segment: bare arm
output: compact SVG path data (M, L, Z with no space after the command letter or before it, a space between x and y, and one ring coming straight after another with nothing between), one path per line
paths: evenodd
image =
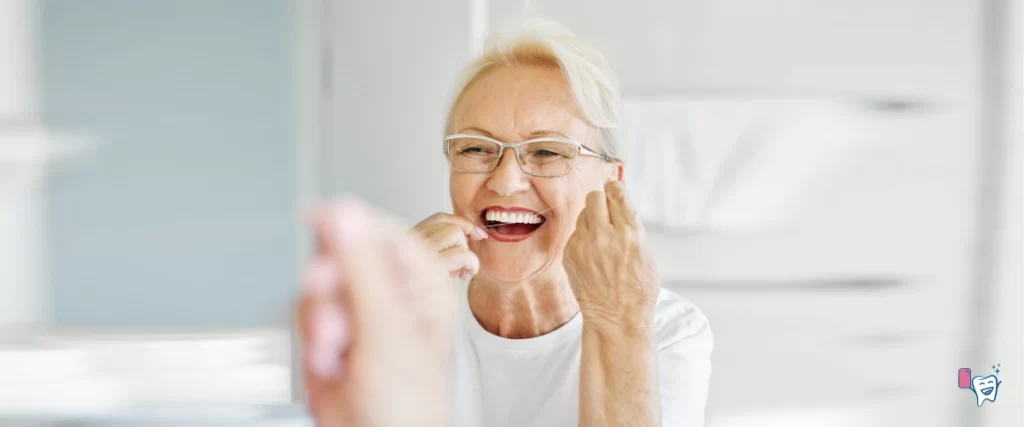
M645 244L645 234L636 212L626 196L621 182L611 182L605 186L605 192L597 191L588 194L586 208L580 213L574 233L566 245L564 264L584 319L580 375L579 426L661 426L661 417L657 351L654 333L654 312L659 290L657 273Z
M653 334L648 331L627 331L622 328L607 328L599 326L591 326L585 321L583 329L580 381L579 426L661 426L661 415L658 382L657 350Z

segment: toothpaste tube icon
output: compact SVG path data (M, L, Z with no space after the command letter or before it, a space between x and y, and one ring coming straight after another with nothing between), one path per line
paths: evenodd
M972 383L971 368L960 368L958 371L958 387L961 389L972 389Z

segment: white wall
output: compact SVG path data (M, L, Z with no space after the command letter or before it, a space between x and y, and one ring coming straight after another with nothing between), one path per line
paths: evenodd
M450 209L447 186L448 166L442 152L443 122L454 76L469 57L471 28L469 1L446 0L426 2L411 0L333 2L333 91L335 96L332 152L330 156L333 181L332 193L354 192L377 205L396 213L410 223L417 222L432 213Z
M37 66L35 52L37 15L34 2L27 0L9 0L0 2L0 65L0 104L0 237L0 293L0 326L19 326L50 321L49 285L45 277L43 230L40 218L43 212L43 198L40 190L43 186L46 136L39 124Z
M995 72L999 77L992 89L999 90L1002 95L992 106L1000 110L994 122L998 124L991 134L996 138L991 155L998 165L998 173L988 175L995 190L993 204L997 210L991 214L986 232L990 238L985 249L990 258L982 260L985 267L992 269L991 273L982 276L988 279L984 298L979 299L976 316L980 332L974 342L980 344L973 351L975 364L982 366L993 363L1001 363L1008 368L999 377L1007 386L1000 390L999 400L1009 404L974 414L970 420L982 426L992 427L1024 424L1024 390L1010 384L1024 384L1024 371L1017 366L1024 360L1024 314L1021 309L1024 304L1024 283L1022 242L1024 238L1022 202L1024 198L1024 88L1024 33L1021 28L1024 23L1024 8L1019 0L992 2L1000 6L995 15L1001 18L1000 25L993 34L1001 42L993 52Z

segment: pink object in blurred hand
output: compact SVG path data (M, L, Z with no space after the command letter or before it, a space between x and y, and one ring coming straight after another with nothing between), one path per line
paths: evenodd
M970 368L962 368L958 370L958 387L961 389L969 389L972 387L971 378L971 372Z

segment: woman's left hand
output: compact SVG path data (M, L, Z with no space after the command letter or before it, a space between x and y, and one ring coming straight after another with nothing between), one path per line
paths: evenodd
M585 207L578 217L575 231L567 243L563 262L572 288L586 322L597 327L605 326L633 331L647 331L653 322L654 308L660 287L654 262L646 246L646 234L635 209L627 197L623 183L618 180L605 185L604 191L595 191L588 194Z

